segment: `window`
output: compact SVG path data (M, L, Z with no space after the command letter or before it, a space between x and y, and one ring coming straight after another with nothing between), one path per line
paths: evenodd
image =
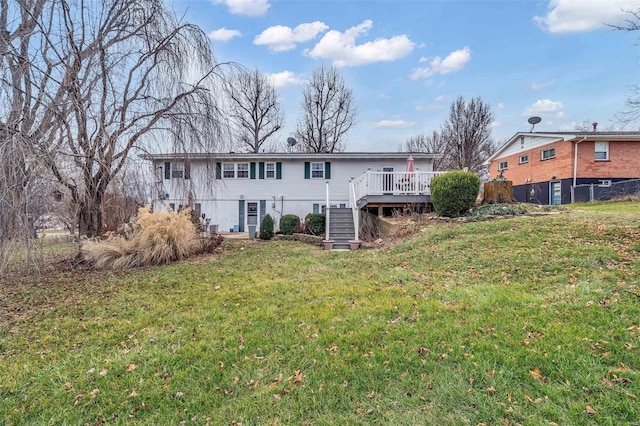
M223 166L223 178L235 178L235 165L232 163L224 163Z
M171 172L171 177L174 178L183 178L184 176L184 167L183 163L179 162L176 162L171 164L172 167Z
M242 179L240 178L245 179L249 178L249 164L247 163L238 163L237 166L237 178Z
M545 160L555 158L555 148L550 148L541 151L541 160Z
M191 177L191 171L190 164L186 163L185 165L184 172L184 179L190 179Z
M519 164L524 164L528 163L528 155L521 155L519 159Z
M502 161L504 162L499 162L498 169L499 171L506 170L508 167L508 162L506 161Z
M55 190L57 191L53 191L53 195L54 201L58 202L62 201L64 197L62 192Z
M611 187L612 182L610 181L612 180L602 180L598 181L600 182L598 186L601 187Z
M266 169L266 173L265 177L268 179L273 179L276 177L275 174L276 167L275 163L265 163Z
M608 161L609 159L609 142L595 142L595 160L598 161Z
M324 178L324 163L319 162L321 163L311 163L311 178L315 178L322 179Z

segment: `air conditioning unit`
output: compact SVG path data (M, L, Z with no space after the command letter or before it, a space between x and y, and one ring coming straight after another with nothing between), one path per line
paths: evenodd
M164 200L169 198L169 194L167 193L159 193L159 198L160 200Z

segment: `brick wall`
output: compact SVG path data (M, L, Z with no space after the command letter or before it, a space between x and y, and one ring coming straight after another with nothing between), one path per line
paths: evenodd
M573 152L572 143L568 142L556 142L538 147L492 161L490 165L490 177L492 178L499 175L498 167L500 162L508 161L508 168L504 171L503 176L512 181L514 185L520 185L531 182L541 182L550 181L555 175L555 179L561 179L568 178L573 176ZM541 152L550 148L555 148L555 158L541 160ZM528 162L524 164L519 164L519 160L522 155L528 155ZM591 150L593 157L593 146Z
M565 141L553 143L494 160L490 163L490 177L492 178L499 175L498 167L500 162L507 161L508 167L503 174L505 178L512 181L514 185L522 185L526 183L545 182L551 180L554 176L557 180L573 178L574 143ZM577 178L640 178L640 142L610 141L609 146L609 161L595 161L595 142L587 141L578 144L578 163ZM552 147L556 150L554 159L541 160L541 152ZM519 158L523 155L528 155L528 163L519 165Z

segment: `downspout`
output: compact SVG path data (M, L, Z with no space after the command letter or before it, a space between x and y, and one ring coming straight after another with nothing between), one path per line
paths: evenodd
M578 154L578 144L586 140L588 136L584 136L581 141L576 141L575 144L574 154L573 175L572 196L572 204L574 201L575 196L574 195L575 189L577 182L577 176Z

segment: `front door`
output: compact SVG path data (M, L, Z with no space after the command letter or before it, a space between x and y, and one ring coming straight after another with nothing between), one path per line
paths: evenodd
M393 174L394 168L392 167L384 167L383 166L382 171L386 173L383 176L383 193L387 194L391 194L393 191Z
M561 182L557 181L553 181L555 182L550 182L550 204L553 205L560 205L561 203Z
M247 205L247 225L249 226L253 226L257 225L258 219L258 203L256 202L248 202Z

